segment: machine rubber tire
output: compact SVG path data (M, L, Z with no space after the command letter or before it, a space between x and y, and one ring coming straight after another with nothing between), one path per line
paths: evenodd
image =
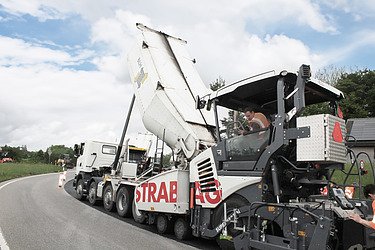
M116 201L116 206L118 215L122 217L130 217L132 214L133 194L129 189L129 188L124 186L120 188L117 194Z
M132 214L135 222L142 224L144 224L145 223L147 218L145 213L137 209L136 202L135 204L135 199L133 199L132 208Z
M83 189L84 183L83 179L79 179L76 186L76 198L79 200L84 200L86 197L87 196L83 194Z
M246 205L250 205L249 204L246 199L245 199L238 195L233 195L230 197L225 201L227 205L227 211L228 215L234 208L239 208ZM224 205L222 202L217 209L215 209L213 216L213 223L214 227L218 226L223 221L224 215ZM230 240L221 240L219 236L216 239L216 240L221 249L234 249L234 242ZM227 227L227 231L228 235L232 236L233 238L241 233L241 232L237 231L233 229L233 224L232 224ZM246 224L248 222L244 218L242 223ZM240 226L242 225L238 225L236 226Z
M169 220L167 216L163 214L158 214L157 218L156 219L156 227L159 234L164 234L172 232L173 226L173 222L170 220Z
M97 190L97 183L94 181L92 181L89 187L88 200L90 204L91 205L93 206L97 204L98 203L98 199L96 194Z
M192 232L190 226L188 222L182 218L179 218L175 221L174 226L174 233L178 240L185 240L190 238L192 234Z
M115 202L113 200L113 189L111 185L111 184L107 185L106 185L103 192L103 205L105 210L110 212L114 210L115 206Z

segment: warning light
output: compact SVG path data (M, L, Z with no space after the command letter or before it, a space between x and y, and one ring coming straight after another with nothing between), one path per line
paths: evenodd
M365 169L364 162L363 160L362 160L360 160L360 174L363 175L367 174L369 172Z

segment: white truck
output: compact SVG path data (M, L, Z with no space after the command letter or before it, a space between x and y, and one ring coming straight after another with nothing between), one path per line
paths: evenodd
M73 184L76 188L76 197L81 200L87 197L91 205L97 204L98 198L96 195L96 187L97 181L102 179L106 174L110 174L112 169L112 165L115 159L116 154L119 148L117 144L113 143L97 141L87 141L80 144L75 144L74 149L75 155L77 158L75 178ZM126 144L121 153L123 160L132 165L132 168L129 167L125 170L134 171L139 162L140 162L147 157L149 147L145 148L135 147L137 146L129 145L127 139Z
M342 170L346 161L345 132L345 121L337 116L338 101L343 98L343 93L331 86L311 78L310 67L306 65L301 66L298 73L284 71L277 73L271 71L242 80L211 93L205 86L194 67L195 60L188 55L185 48L186 42L161 32L153 30L141 24L137 24L143 35L128 57L129 70L135 91L121 140L110 173L99 176L86 175L77 171L76 182L78 198L82 198L78 183L86 183L90 190L84 190L82 194L94 194L93 200L103 199L104 208L109 211L116 207L120 216L132 217L139 223L156 224L159 234L173 230L178 239L185 239L192 235L197 237L216 238L221 247L235 247L240 249L344 249L355 246L369 248L374 246L374 240L366 229L348 219L348 211L365 216L371 215L371 206L367 200L348 201L339 185L332 186L332 172ZM134 102L137 101L145 127L172 148L176 157L172 168L164 169L161 162L145 160L132 164L120 151L130 153L131 148L125 144L122 148ZM218 112L220 107L242 112L247 106L253 106L267 116L271 123L270 127L231 138L222 138ZM329 101L333 113L302 117L301 114L305 106ZM326 187L330 190L329 196L321 196L320 189ZM346 237L349 230L353 237Z

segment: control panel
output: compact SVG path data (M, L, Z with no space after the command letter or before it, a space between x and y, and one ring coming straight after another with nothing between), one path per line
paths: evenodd
M345 210L350 210L354 209L354 205L348 201L343 190L339 188L332 188L332 190L334 198L341 208Z

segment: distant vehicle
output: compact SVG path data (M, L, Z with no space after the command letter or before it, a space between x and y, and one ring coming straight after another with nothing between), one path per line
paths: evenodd
M6 163L13 162L15 161L11 158L9 157L5 157L7 158L0 159L0 163Z
M56 160L56 165L70 169L74 168L74 164L72 159L71 158L69 154L62 154L60 158Z

